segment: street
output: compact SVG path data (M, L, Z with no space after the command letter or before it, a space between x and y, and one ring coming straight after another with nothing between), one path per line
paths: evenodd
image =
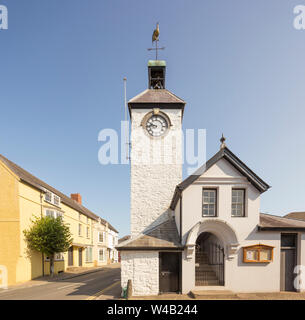
M120 298L121 289L120 282L120 269L119 265L111 268L106 267L97 272L78 276L71 279L63 280L49 280L46 284L34 285L30 287L12 288L0 291L0 300L92 300L116 299ZM31 283L35 282L34 279Z

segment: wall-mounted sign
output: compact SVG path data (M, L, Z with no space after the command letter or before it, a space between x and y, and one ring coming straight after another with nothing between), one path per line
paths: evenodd
M272 246L261 244L256 244L258 245L253 245L245 247L243 247L243 262L246 263L268 263L273 261L273 251L274 247Z

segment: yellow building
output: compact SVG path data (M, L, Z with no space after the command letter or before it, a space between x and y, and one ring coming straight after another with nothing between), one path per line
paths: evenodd
M72 234L73 243L68 252L64 253L58 253L55 258L55 273L64 272L67 268L78 267L91 267L97 264L94 255L94 248L98 240L94 228L95 223L104 224L106 232L106 228L107 222L96 215L82 205L81 196L78 194L72 194L70 198L29 173L1 155L0 156L0 266L6 266L8 273L8 285L14 284L36 278L44 275L48 275L50 270L48 258L37 252L30 252L24 239L23 230L28 229L34 216L39 216L50 215L55 217L61 215L64 221L69 227Z

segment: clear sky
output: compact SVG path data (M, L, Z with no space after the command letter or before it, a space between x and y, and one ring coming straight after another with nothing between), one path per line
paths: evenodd
M167 47L160 57L167 60L167 88L187 101L184 119L184 128L203 128L207 130L207 158L218 152L221 133L226 134L228 147L273 188L262 196L261 211L281 215L294 211L304 211L305 206L305 31L293 28L294 5L305 4L305 0L288 1L268 0L174 0L156 0L152 1L136 0L64 0L0 0L0 4L8 6L9 15L9 29L0 31L0 153L66 194L78 192L83 196L83 202L89 209L110 221L120 232L120 237L129 233L130 197L130 169L128 165L101 166L98 161L98 151L101 145L97 140L100 129L108 128L119 129L124 116L123 99L123 76L128 77L128 99L147 88L147 60L154 56L145 49L151 46L151 35L156 22L160 22L160 44Z

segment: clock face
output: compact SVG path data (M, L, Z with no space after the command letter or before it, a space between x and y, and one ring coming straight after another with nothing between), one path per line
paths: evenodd
M146 129L149 134L154 137L159 137L163 135L164 135L168 128L168 123L166 119L162 116L158 115L153 115L147 120L146 125Z

